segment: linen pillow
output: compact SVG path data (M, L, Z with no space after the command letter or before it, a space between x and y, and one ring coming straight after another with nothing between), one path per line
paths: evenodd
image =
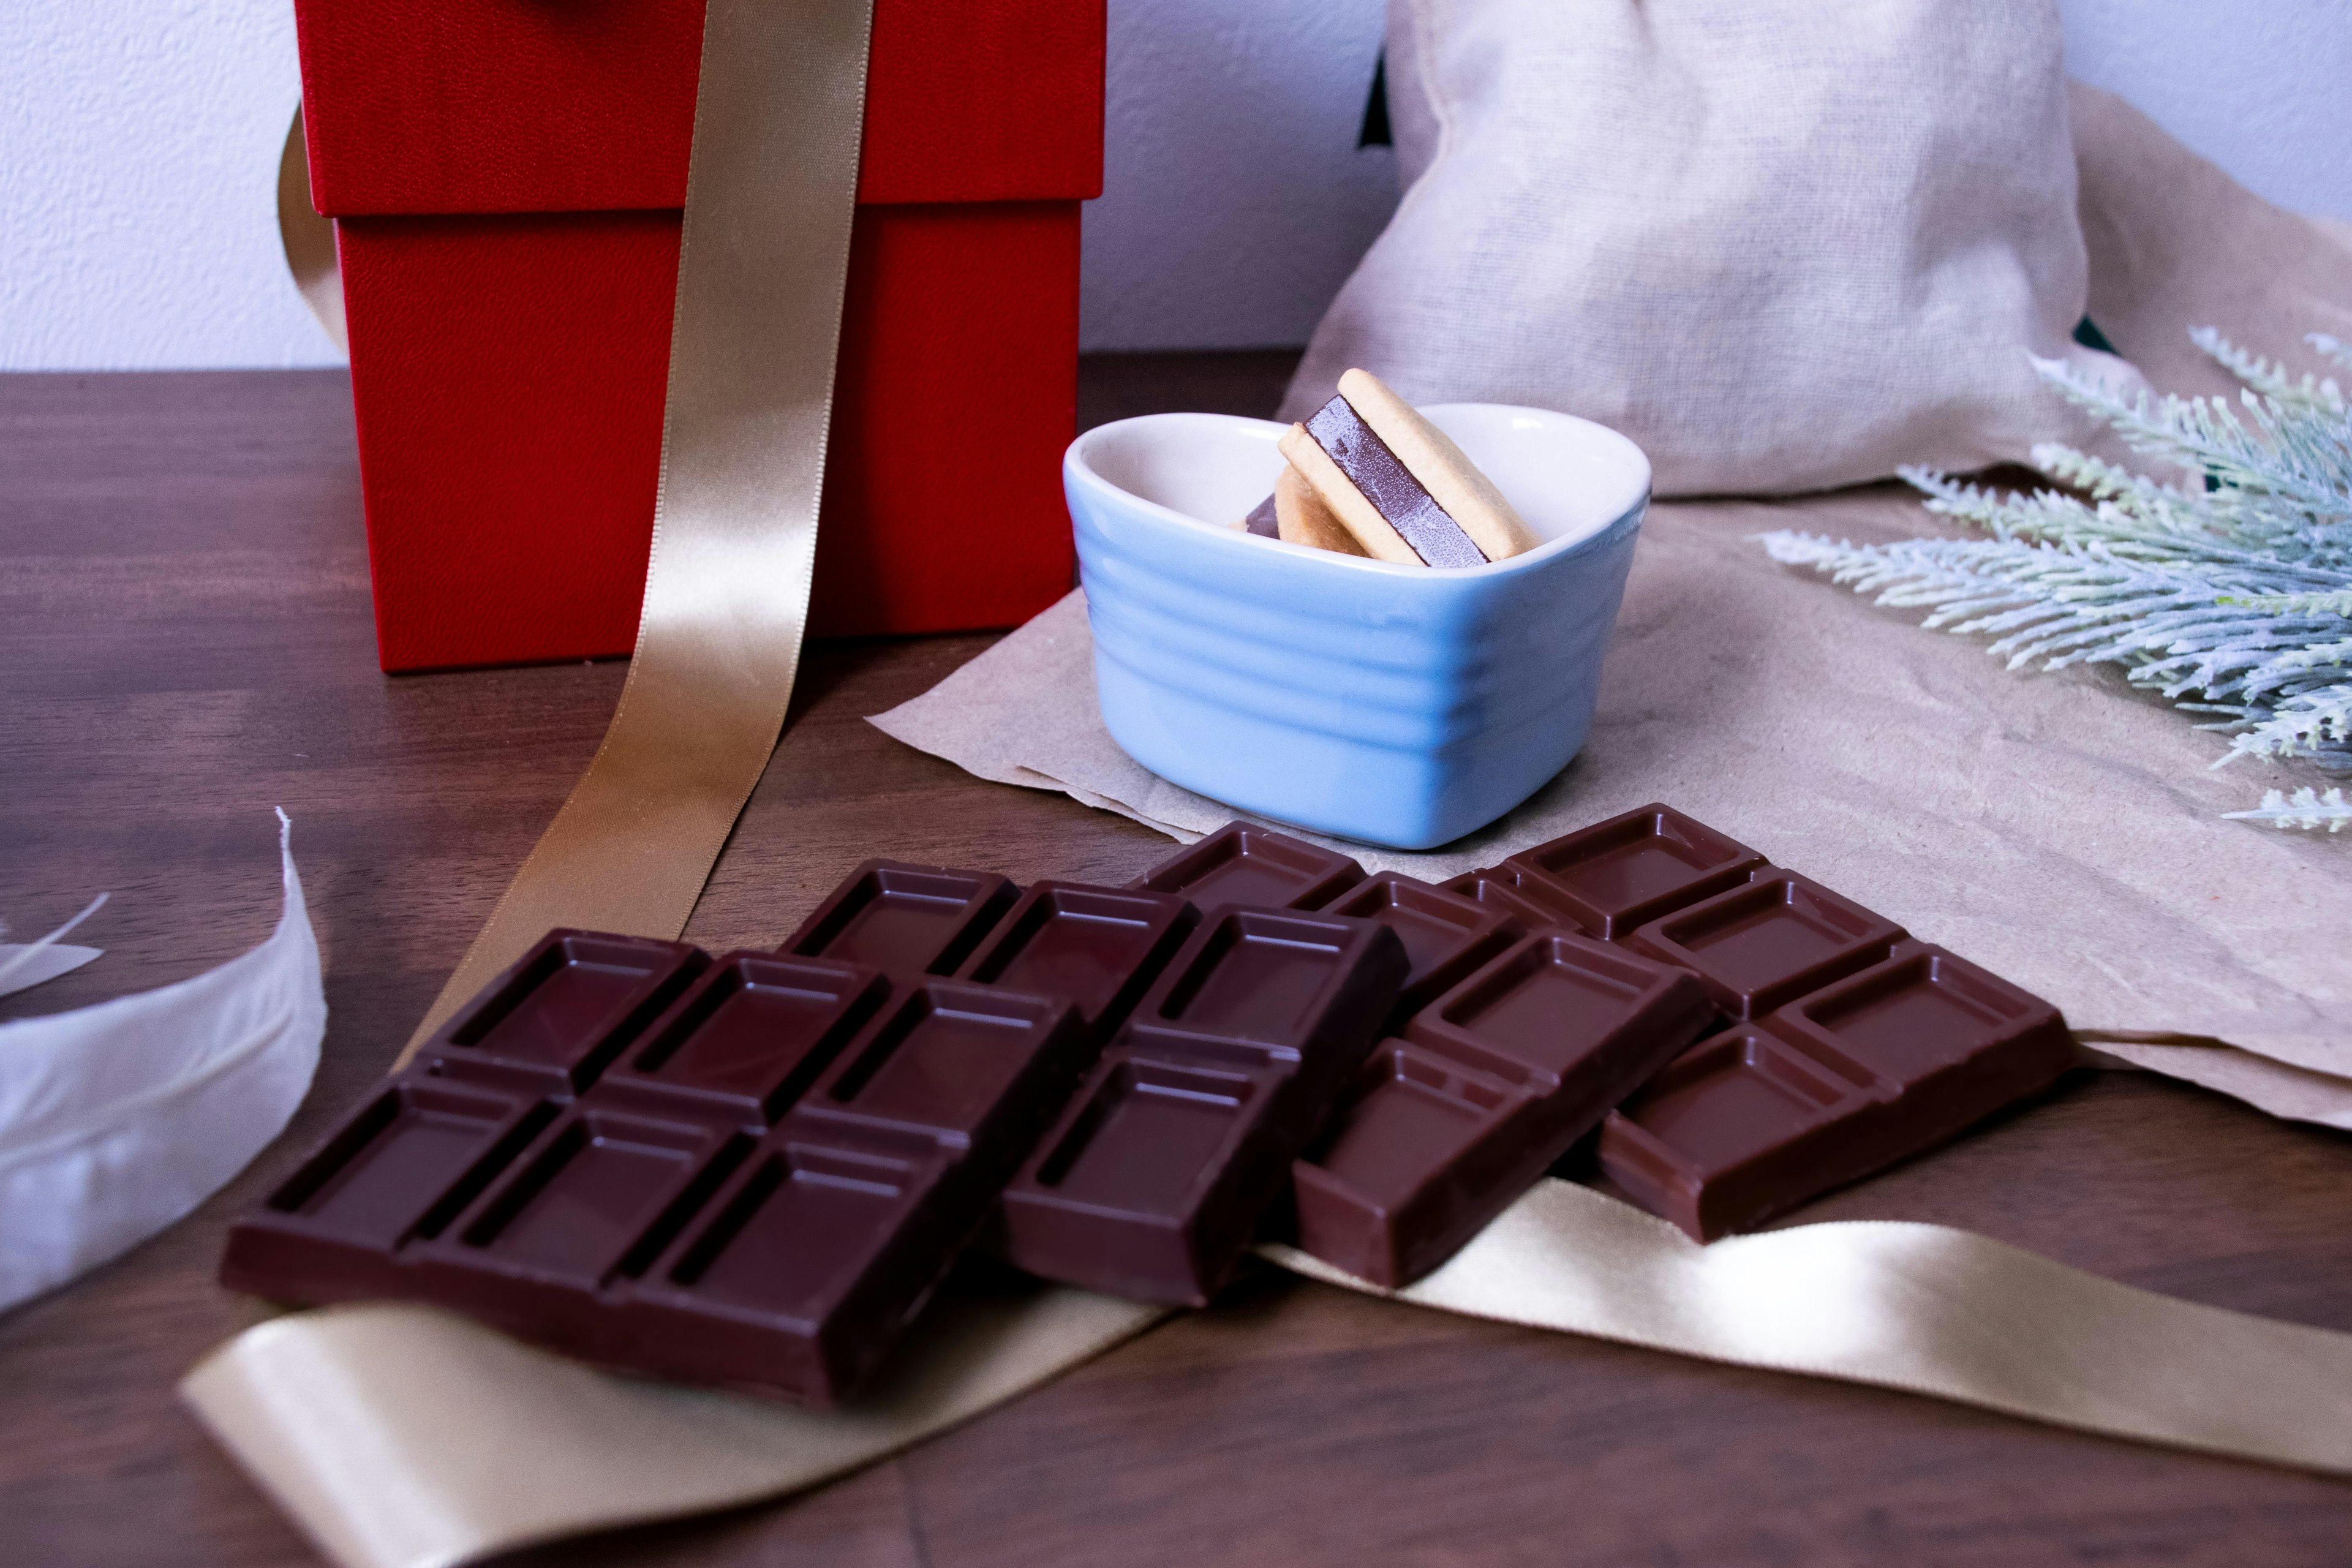
M2028 354L2064 358L2132 383L2131 367L2072 342L2088 289L2058 21L2053 0L1391 0L1387 32L1391 110L1407 195L1318 327L1283 407L1299 419L1328 398L1344 369L1363 364L1416 403L1480 400L1556 407L1615 426L1648 450L1660 495L1799 492L1881 478L1913 461L1962 471L2025 456L2039 439L2086 440L2094 427L2035 375Z

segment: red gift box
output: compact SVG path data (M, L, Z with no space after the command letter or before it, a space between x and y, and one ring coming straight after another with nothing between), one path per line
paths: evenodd
M314 205L337 221L382 663L390 671L627 653L635 643L657 477L671 316L700 45L702 0L297 0ZM1101 191L1104 0L876 0L861 171L810 621L811 635L908 633L1014 625L1068 590L1073 558L1058 464L1075 425L1080 200Z

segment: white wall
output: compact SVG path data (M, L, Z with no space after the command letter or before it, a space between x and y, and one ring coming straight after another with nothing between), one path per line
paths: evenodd
M290 0L0 0L0 370L330 364L340 360L288 281L275 228L275 169L299 89Z
M299 90L289 0L0 0L0 369L318 364L336 358L285 279L273 226L276 155ZM1107 195L1087 212L1085 342L1097 348L1253 346L1299 342L1394 201L1392 158L1355 147L1384 0L1113 0ZM2071 68L2122 93L2264 195L2304 209L2352 219L2352 5L2334 0L2064 0Z

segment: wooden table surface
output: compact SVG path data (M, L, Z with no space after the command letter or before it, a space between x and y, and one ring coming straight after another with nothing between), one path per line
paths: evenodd
M277 912L273 805L286 807L326 960L331 1023L318 1083L287 1134L194 1217L69 1287L0 1317L0 1561L30 1563L301 1564L312 1554L173 1400L175 1379L252 1313L212 1281L224 1229L382 1072L592 752L623 679L616 663L386 679L376 670L347 384L337 373L0 377L0 912L20 933L46 929L102 889L115 896L86 934L108 954L80 973L0 1004L0 1018L70 1007L196 973L261 940ZM1264 1272L1194 1313L902 1458L794 1501L542 1551L544 1562L761 1564L1360 1564L2315 1563L2352 1561L2352 1483L2075 1435L1916 1397L1717 1365L1391 1305ZM1968 1226L2126 1281L2202 1301L2352 1331L2352 1138L2287 1124L2167 1081L2091 1076L1958 1145L1813 1206L1800 1218L1903 1217ZM958 637L821 647L805 663L792 724L687 933L710 948L777 942L851 864L874 852L1042 876L1124 879L1170 847L1137 826L1055 795L984 784L887 740L862 720L935 682L990 640ZM1173 406L1269 407L1286 355L1111 358L1087 368L1089 418Z

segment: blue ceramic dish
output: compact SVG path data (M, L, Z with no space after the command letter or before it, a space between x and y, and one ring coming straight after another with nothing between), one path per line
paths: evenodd
M1632 441L1592 422L1538 409L1465 403L1423 410L1486 471L1546 543L1517 557L1466 569L1433 570L1330 553L1249 534L1230 526L1269 493L1282 464L1279 424L1199 413L1151 416L1094 428L1069 447L1063 470L1091 621L1101 714L1111 735L1134 760L1170 781L1256 816L1368 843L1413 850L1439 846L1491 822L1553 777L1584 743L1596 703L1599 677L1649 496L1650 465Z

